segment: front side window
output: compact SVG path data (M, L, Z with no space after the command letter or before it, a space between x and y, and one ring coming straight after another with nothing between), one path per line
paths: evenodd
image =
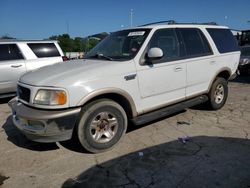
M150 41L148 47L148 49L156 47L161 49L163 52L163 57L158 61L160 62L154 62L156 63L169 61L174 60L180 58L180 50L178 40L174 29L160 29L155 32Z
M38 58L49 57L55 57L60 56L60 54L56 47L54 43L29 43L27 44Z
M23 59L23 57L19 49L16 44L0 44L0 61L13 60Z
M184 42L186 54L187 57L194 57L208 55L212 53L211 49L204 35L199 29L193 28L180 28L179 31L181 35Z
M140 49L147 36L150 31L150 29L132 29L130 30L124 30L112 33L91 50L85 57L85 59L99 59L116 60L120 61L127 60L134 58Z
M220 53L225 53L230 52L239 51L239 48L236 40L232 33L229 29L223 29L209 28L207 30L212 38L217 48Z

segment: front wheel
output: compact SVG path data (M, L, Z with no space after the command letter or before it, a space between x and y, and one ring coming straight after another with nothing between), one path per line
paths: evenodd
M223 107L227 99L228 93L228 87L227 82L224 78L218 77L214 82L208 94L209 101L208 102L209 107L214 110L217 110Z
M79 140L82 146L87 150L93 153L97 153L109 150L116 144L120 141L121 137L125 134L127 127L127 117L125 112L123 108L117 103L111 100L107 99L101 99L90 103L83 107L80 119L77 126L77 131Z

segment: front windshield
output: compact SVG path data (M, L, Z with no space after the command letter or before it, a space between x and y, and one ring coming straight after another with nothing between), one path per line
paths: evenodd
M250 46L248 47L242 47L241 51L241 55L244 56L250 56Z
M150 29L133 29L129 30L124 30L112 33L102 41L88 53L85 57L85 59L99 59L116 60L120 61L127 60L134 58L135 56L138 52L150 31Z

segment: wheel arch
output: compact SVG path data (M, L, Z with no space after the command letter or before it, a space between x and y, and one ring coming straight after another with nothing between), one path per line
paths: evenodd
M228 68L223 68L218 71L216 73L212 80L210 82L209 87L207 91L208 92L209 92L212 86L212 85L216 79L217 77L221 77L228 81L231 76L232 73L230 69Z
M79 101L78 104L78 106L82 106L87 104L93 101L98 99L105 98L113 100L119 104L123 107L129 119L137 116L137 112L135 104L130 94L129 94L125 91L121 89L113 88L104 88L106 89L102 89L94 91L90 93Z

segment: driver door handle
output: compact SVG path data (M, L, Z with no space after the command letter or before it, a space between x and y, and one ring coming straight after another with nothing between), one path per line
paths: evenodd
M17 68L23 66L20 64L16 65L11 65L12 68Z

